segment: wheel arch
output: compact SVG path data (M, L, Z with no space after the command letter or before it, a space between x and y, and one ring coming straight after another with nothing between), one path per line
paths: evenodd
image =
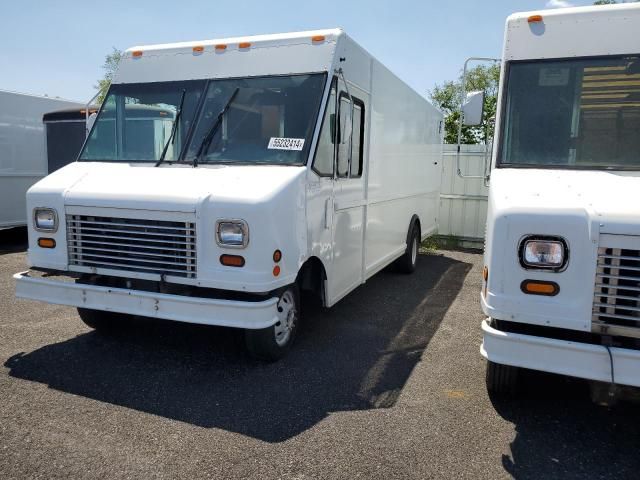
M328 277L325 266L321 259L315 256L311 256L303 263L298 272L296 282L301 292L309 293L317 297L322 306L327 306L327 301L326 282Z

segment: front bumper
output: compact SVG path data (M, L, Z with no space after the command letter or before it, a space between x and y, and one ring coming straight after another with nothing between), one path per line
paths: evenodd
M610 382L612 377L609 354L605 346L505 332L492 328L489 319L485 319L482 324L483 342L480 349L481 353L486 359L496 363L605 382ZM640 387L640 351L615 347L610 347L614 368L615 384Z
M41 301L48 303L135 315L191 323L251 329L269 328L277 322L277 298L271 298L265 301L251 302L217 299L158 293L127 289L88 285L29 276L29 272L23 272L13 275L16 282L16 297Z

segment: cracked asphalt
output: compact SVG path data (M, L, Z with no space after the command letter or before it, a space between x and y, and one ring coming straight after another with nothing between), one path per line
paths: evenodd
M484 384L485 364L479 353L481 313L478 300L482 263L479 253L451 251L423 252L413 276L383 271L331 309L306 312L296 346L285 360L267 365L250 360L243 351L241 335L235 330L140 320L112 335L97 334L82 324L74 309L15 299L12 273L26 269L24 230L0 232L0 478L257 478L264 479L525 478L638 478L640 470L638 404L625 401L612 408L597 407L590 400L587 383L578 380L543 374L528 373L522 397L511 401L488 398Z

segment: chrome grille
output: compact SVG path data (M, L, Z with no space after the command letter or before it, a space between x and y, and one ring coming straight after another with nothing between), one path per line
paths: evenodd
M196 277L196 235L195 224L190 222L102 217L82 215L67 215L67 234L69 261L70 265L170 275L192 278Z
M593 309L593 331L605 334L636 337L640 338L640 250L636 250L616 248L599 248Z

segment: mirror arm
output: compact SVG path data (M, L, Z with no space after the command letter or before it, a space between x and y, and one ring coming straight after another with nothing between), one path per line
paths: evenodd
M461 170L460 160L461 156L462 125L463 123L463 111L466 89L466 81L468 65L471 61L475 61L494 62L492 63L500 62L500 59L484 57L470 57L465 61L463 69L462 92L459 112L457 145L456 156L456 165L457 175L462 178L486 178L486 175L478 176L472 176L464 175Z

